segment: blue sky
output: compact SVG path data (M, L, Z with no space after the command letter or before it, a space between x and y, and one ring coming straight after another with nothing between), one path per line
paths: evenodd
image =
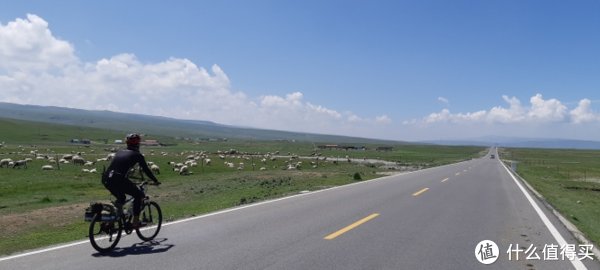
M105 1L88 3L79 1L19 1L5 3L0 11L0 86L0 101L134 112L255 127L401 140L457 139L489 135L586 139L600 139L600 30L600 1L563 2L559 1L167 1Z

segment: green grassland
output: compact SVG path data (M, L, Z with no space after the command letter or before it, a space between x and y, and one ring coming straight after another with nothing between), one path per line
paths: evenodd
M555 208L575 225L592 241L598 246L600 242L600 151L584 150L525 149L502 149L500 154L502 159L517 161L517 173L525 179Z
M160 166L162 172L157 176L164 185L150 188L148 194L160 204L168 221L264 200L366 180L380 177L383 172L410 170L446 164L481 156L484 150L480 147L453 147L403 144L393 145L393 151L376 151L377 144L366 144L366 150L319 150L317 142L260 141L240 140L201 143L181 140L149 134L145 137L168 142L168 146L141 147L146 159ZM92 201L108 201L113 199L100 183L100 173L83 172L83 168L101 170L108 165L108 161L98 161L122 145L105 144L123 137L126 132L45 124L12 120L0 120L0 141L5 142L0 149L0 159L9 158L16 160L31 158L27 168L0 168L0 226L4 227L0 238L0 254L8 254L24 250L72 240L85 239L88 225L83 219L84 208ZM168 162L184 162L189 155L198 155L203 152L206 158L211 159L210 166L200 159L197 166L191 167L192 175L180 175L172 169ZM53 157L58 161L64 154L80 153L87 161L97 161L90 167L52 162L44 157ZM398 164L397 168L384 167L375 162L356 162L361 159L377 159L391 161ZM72 138L86 138L92 141L90 145L71 144L67 142ZM297 164L300 160L303 164L294 170L285 170L290 163ZM56 170L46 171L40 170L43 165L53 165ZM273 160L264 156L268 153L278 153ZM235 163L235 168L227 167L226 162ZM235 154L223 155L233 149ZM333 162L338 157L343 160ZM346 158L356 159L348 162Z

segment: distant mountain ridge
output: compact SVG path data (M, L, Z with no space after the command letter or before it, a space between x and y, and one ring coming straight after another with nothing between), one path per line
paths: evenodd
M495 145L503 147L528 148L548 148L571 149L592 149L596 150L600 149L600 141L583 140L563 139L532 138L503 137L498 136L488 136L484 137L462 140L438 140L422 141L423 143L427 143L449 145L462 145L485 146L490 146Z
M290 140L341 143L370 143L393 144L405 144L406 142L386 140L382 140L345 136L330 135L283 131L229 126L208 121L194 120L184 120L165 117L107 111L88 110L50 106L26 105L0 102L0 117L4 118L58 124L88 127L127 132L134 131L165 136L200 139L222 138L235 139L272 140Z

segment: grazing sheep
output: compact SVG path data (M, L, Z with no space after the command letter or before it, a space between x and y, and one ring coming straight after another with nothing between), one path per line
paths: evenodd
M88 171L91 173L97 173L97 169L96 168L94 168Z
M18 168L25 167L23 168L27 169L27 161L25 160L18 160L20 161L13 162L13 164L12 168Z
M206 159L204 160L206 165L211 165L211 159Z
M151 171L156 174L160 174L160 169L158 165L154 164L153 163L150 167Z
M73 157L73 155L63 155L62 159L69 160L71 160Z
M13 160L9 158L4 159L0 160L0 168L3 167L9 167L9 163L12 162L13 162Z
M45 165L40 168L43 170L54 170L54 167L51 165Z
M94 162L90 161L86 162L82 165L87 166L93 166L94 164Z
M85 163L85 159L84 161L83 157L77 155L72 157L72 161L74 165L84 165Z
M188 175L192 173L190 172L188 167L186 166L182 166L179 171L179 174L182 175Z
M258 170L263 171L267 170L266 169L265 167L262 167Z

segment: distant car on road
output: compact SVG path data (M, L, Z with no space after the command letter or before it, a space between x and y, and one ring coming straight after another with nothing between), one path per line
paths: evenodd
M491 154L490 157L491 159L495 159L495 155L493 154Z

